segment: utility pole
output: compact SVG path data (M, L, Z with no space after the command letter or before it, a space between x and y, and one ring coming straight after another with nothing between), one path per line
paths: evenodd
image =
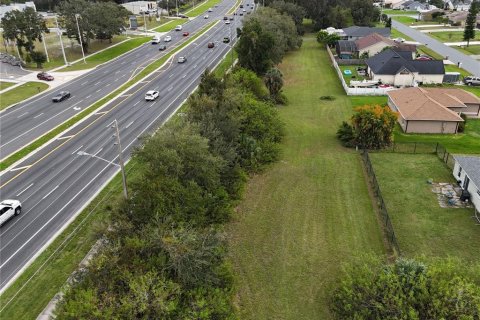
M84 51L83 46L82 36L81 35L78 21L78 17L80 17L80 14L75 14L76 21L78 33L81 47L82 54L84 63L86 63Z
M60 42L63 56L65 64L66 65L68 66L68 62L66 56L64 46L62 37L62 33L59 27L57 16L56 14L54 15L57 29L57 33L59 37Z
M51 62L50 61L48 53L46 44L45 39L44 33L42 33L42 40L44 47L45 52L47 60L47 62Z
M124 165L122 148L120 139L120 135L118 125L118 123L116 119L114 119L114 124L116 131L116 136L119 155L119 162L121 170L122 176L123 187L124 195L125 199L128 199L128 194L126 177Z

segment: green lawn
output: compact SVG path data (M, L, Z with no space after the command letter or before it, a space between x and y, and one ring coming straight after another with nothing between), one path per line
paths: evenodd
M176 27L174 26L180 25L189 20L187 19L176 19L171 21L170 21L154 29L153 30L153 31L158 32L167 32L171 31Z
M28 82L4 93L0 94L0 110L2 110L9 106L13 104L18 103L39 93L49 88L47 84L40 82Z
M372 105L386 105L387 103L387 96L349 96L352 106L357 107L355 106Z
M437 60L443 60L445 57L439 54L433 50L424 45L422 45L417 47L417 53L421 54L425 54Z
M385 250L379 225L368 192L360 157L355 151L341 147L334 135L340 123L351 115L352 109L349 98L345 95L325 50L310 35L305 37L302 48L288 55L280 66L285 81L284 92L289 101L288 105L279 107L281 117L286 125L286 135L280 161L270 167L263 173L253 176L248 184L245 195L229 228L230 250L238 292L236 299L239 319L332 319L326 304L331 285L337 283L341 265L360 253L384 254ZM323 101L319 99L323 95L335 96L335 101Z
M396 29L394 28L392 28L391 31L391 36L389 36L393 39L398 38L402 38L408 41L412 41L414 40L410 37L402 33Z
M446 147L449 152L454 153L480 154L480 119L468 119L466 126L465 133L457 134L406 134L402 132L398 125L397 128L396 126L394 140L397 142L422 142L439 143Z
M480 55L480 45L471 45L468 47L464 46L460 47L452 47L466 54L471 55Z
M0 90L3 90L12 86L16 84L17 83L11 82L0 81Z
M428 33L429 36L442 42L457 42L464 41L463 38L463 31L446 31L444 32L432 32ZM476 31L475 36L475 38L471 41L479 41L480 39L480 33Z
M145 19L147 26L147 30L155 29L156 28L171 21L174 21L175 19L170 18L167 16L161 16L158 22L155 16L146 16ZM138 15L140 16L137 16L138 26L137 30L140 31L144 31L144 19L142 15Z
M382 12L380 13L384 14L391 15L418 15L418 13L417 11L399 10L388 9L384 9L380 11Z
M433 154L371 153L371 158L376 174L399 244L402 254L408 257L423 255L435 257L441 257L456 256L468 260L478 261L478 255L480 251L480 229L472 218L473 209L441 208L437 201L437 196L431 190L432 186L426 182L431 178L435 182L444 182L455 183L452 172Z
M119 56L120 55L140 46L151 39L151 37L141 37L137 38L133 38L120 44L110 48L86 58L86 63L83 63L83 61L78 62L68 67L58 70L59 71L66 71L81 70L93 68L98 65L109 61Z
M404 24L409 25L424 25L435 24L435 22L427 21L417 21L417 19L409 16L392 16L392 19Z

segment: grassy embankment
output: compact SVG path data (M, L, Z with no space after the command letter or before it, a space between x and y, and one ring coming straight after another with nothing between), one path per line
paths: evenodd
M305 38L301 49L288 55L280 66L285 82L284 92L288 98L289 104L280 108L280 114L286 125L286 134L280 161L261 174L254 176L248 184L245 196L230 226L231 256L234 264L238 291L237 304L239 308L239 319L331 319L327 304L330 286L337 281L341 263L349 261L355 254L371 252L382 255L385 251L380 229L368 192L359 154L350 149L342 148L334 136L339 124L353 113L350 99L345 95L325 50L320 47L312 35ZM335 96L335 101L319 100L324 95Z
M49 88L48 84L41 82L37 82L31 81L33 82L28 82L24 84L5 92L0 95L0 111L11 105L18 103L39 93Z

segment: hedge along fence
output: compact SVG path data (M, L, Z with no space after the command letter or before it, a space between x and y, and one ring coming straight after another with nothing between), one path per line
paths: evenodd
M218 21L209 24L185 42L174 49L168 54L156 61L150 64L132 79L127 82L116 90L97 102L88 107L83 111L39 138L7 158L0 162L0 171L4 170L37 149L63 132L79 122L94 112L108 103L130 87L134 85L139 81L162 66L166 62L176 53L181 50L202 35L217 23Z

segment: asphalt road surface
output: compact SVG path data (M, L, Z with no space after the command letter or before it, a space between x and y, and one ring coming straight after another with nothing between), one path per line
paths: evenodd
M2 175L0 190L2 198L12 198L20 200L23 206L23 213L6 223L0 230L0 290L4 290L15 277L61 230L102 188L119 170L118 166L97 158L78 154L79 150L118 164L118 151L112 126L114 119L118 121L124 158L129 159L133 148L139 145L141 137L150 133L171 117L198 84L202 73L207 68L212 69L224 56L236 40L235 30L240 23L237 16L230 26L226 25L221 21L206 33L181 51L167 64L114 101L96 112L93 116L67 132L50 144ZM160 97L153 102L148 102L143 98L148 90L160 90ZM149 45L141 49L147 55L147 50L158 52L157 47ZM176 63L179 56L187 56L187 62L182 64ZM221 42L226 35L233 38L229 45ZM207 42L216 42L215 48L207 48ZM98 85L93 88L108 89ZM233 1L228 1L224 3L233 5ZM110 78L116 77L111 73Z
M461 67L476 76L480 76L480 63L471 57L467 55L462 53L457 50L442 43L432 38L426 34L414 29L392 19L392 26L396 29L420 43L424 44L431 49L443 56L446 57L448 56L448 59L456 64L461 61Z
M203 27L215 20L222 19L235 3L235 0L225 0L209 13L210 19L204 19L202 15L184 24L182 32L174 31L168 33L172 38L171 42L161 42L167 45L167 51L158 51L158 45L153 45L149 42L107 63L100 66L78 78L58 87L53 91L46 92L33 99L6 110L0 113L0 159L4 159L16 151L22 148L64 122L81 112L86 108L115 90L139 73L149 64L165 55L175 47L186 41ZM71 92L71 98L60 103L52 103L52 96L58 91L67 91ZM183 31L188 31L191 35L187 38L182 36Z

